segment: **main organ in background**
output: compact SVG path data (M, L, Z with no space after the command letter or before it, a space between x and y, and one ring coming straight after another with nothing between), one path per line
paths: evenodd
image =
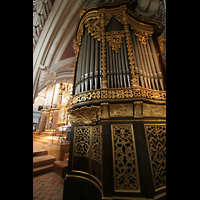
M164 26L162 23L141 17L137 15L127 8L128 1L119 1L112 3L100 3L83 10L81 12L76 34L77 39L76 58L74 70L74 80L73 95L69 102L67 108L72 125L68 173L65 178L63 199L90 199L94 200L103 199L129 199L134 198L165 199L166 193L166 100L165 67L159 42L160 36L164 30Z

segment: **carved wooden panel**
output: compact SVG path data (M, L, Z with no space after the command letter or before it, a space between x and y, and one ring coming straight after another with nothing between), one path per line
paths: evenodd
M137 157L134 139L133 126L132 124L125 124L121 125L111 125L112 137L113 156L114 178L115 191L118 192L118 191L129 192L140 192L139 174L138 171Z
M81 127L81 128L76 127L75 130L75 141L74 146L75 150L74 155L77 156L89 157L90 137L90 127L86 128Z
M166 125L156 125L153 124L149 125L145 125L145 130L147 139L147 143L149 151L149 154L151 166L154 182L155 191L165 188L166 184Z

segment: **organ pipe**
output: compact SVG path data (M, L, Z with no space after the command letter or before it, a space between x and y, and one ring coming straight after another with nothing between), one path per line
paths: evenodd
M87 35L87 42L88 40L87 49L87 56L86 63L85 78L85 89L87 92L88 88L88 79L89 75L88 77L89 69L89 65L90 51L90 43L91 39L90 35Z
M91 48L90 63L90 71L89 75L90 79L90 90L94 89L92 88L93 86L93 76L94 62L94 38L95 37L91 36Z
M102 84L103 80L106 80L106 87L104 84L104 88L129 88L135 82L141 87L153 90L164 90L163 77L159 64L155 49L154 43L152 37L157 37L151 33L147 36L143 37L144 33L137 30L140 28L135 29L134 27L138 24L133 24L127 27L125 25L121 26L116 23L115 26L116 31L112 30L112 26L106 21L106 27L111 27L104 30L111 30L104 32L105 38L103 41L103 37L98 35L98 31L101 31L101 28L96 31L95 27L98 26L98 19L93 25L92 18L90 22L86 21L84 26L83 26L81 39L79 39L79 43L80 47L77 59L76 70L74 84L74 95L88 90L98 89L102 88ZM130 33L130 37L126 34ZM132 79L136 76L136 80ZM131 53L133 58L130 57ZM116 19L123 23L119 19ZM131 21L127 22L131 24Z

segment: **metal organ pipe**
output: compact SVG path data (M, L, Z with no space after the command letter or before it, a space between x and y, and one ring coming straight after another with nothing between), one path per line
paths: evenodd
M102 72L101 69L101 42L97 42L99 43L99 88L101 88Z
M141 49L141 54L143 58L145 70L146 70L148 85L151 90L151 88L150 77L147 65L146 56L144 52L144 45L146 44L142 44L139 42Z
M123 78L124 84L125 89L127 86L126 77L126 73L125 66L124 57L123 46L124 45L120 44L121 48L120 49L121 54L122 68L123 72L123 76L124 80Z
M152 68L154 75L155 78L154 78L156 85L158 91L159 89L158 83L157 74L154 61L152 56L152 52L150 46L149 41L147 41L147 47L149 55Z
M136 55L135 50L133 44L132 31L129 29L131 35L130 39L131 37L131 42L132 48L134 59L135 64L135 68L137 79L137 83L139 86L139 73L138 66L138 62L136 58Z
M161 79L163 79L161 71L159 66L158 59L157 58L155 49L152 37L150 37L150 42L152 49L153 54L155 62L155 64L158 74L159 80L162 90L164 90L163 84L163 80Z
M90 90L94 89L92 88L93 86L93 76L94 62L94 38L95 37L91 36L91 49L90 64L90 71L89 76L90 78L90 82L89 87L90 85Z
M93 89L97 89L98 81L98 41L99 40L95 39L95 69L94 74L95 84L95 88Z
M86 61L85 76L85 91L89 90L88 89L88 80L89 74L88 76L89 72L89 64L90 50L90 44L91 38L89 34L87 36L87 43L88 41L87 46L87 53L86 57L87 55Z
M147 82L146 73L144 66L143 58L142 57L142 53L138 39L137 37L136 39L136 43L139 51L139 55L140 59L143 72L144 77L145 87L148 88Z
M122 72L121 59L121 51L119 50L118 54L118 58L119 70L119 75L120 73L119 77L120 75L120 80L121 88L123 88L123 81Z
M81 71L81 67L82 63L83 53L82 49L84 48L83 45L85 38L85 36L83 36L82 39L82 45L80 47L78 59L76 74L76 78L75 89L75 94L80 92L80 78L81 74L80 76Z
M118 88L120 88L120 81L119 78L120 80L119 76L119 72L118 59L118 53L115 53L116 66L116 70L117 80Z
M107 41L106 43L106 48L107 62L107 83L109 89L110 87L110 68L109 55L109 47Z
M128 62L128 58L126 48L126 43L124 37L123 40L123 44L124 50L124 54L125 58L124 56L125 60L126 72L127 75L128 87L130 87L130 72Z
M151 83L154 90L155 90L155 86L154 82L152 68L151 70L150 57L151 55L148 54L147 49L147 45L144 45L144 48L147 60L148 66L147 64L150 74L151 79L150 77L151 81Z
M115 59L115 54L113 50L112 49L112 54L113 68L113 72L114 84L114 88L117 88L117 83L116 76L116 72Z
M86 57L87 43L87 29L85 29L85 39L84 44L83 59L81 73L81 92L85 91L84 90L84 76L86 61Z
M135 36L132 30L132 34L133 44L135 49L136 59L138 65L140 77L140 81L143 88L144 86L143 73L140 60L139 55L139 51L137 47L136 41L137 37L135 40Z
M101 64L101 41L88 34L88 30L86 27L84 33L82 37L82 43L80 47L79 55L77 61L77 65L75 85L75 94L85 91L95 89L101 88L102 75ZM159 90L160 86L162 90L164 90L163 79L161 71L155 49L152 37L151 35L147 41L146 39L146 44L142 44L138 39L133 30L129 29L131 37L131 45L134 58L135 66L135 70L137 78L137 83L141 86L150 89ZM112 48L106 39L106 65L107 87L110 88L123 88L131 87L131 72L129 66L128 54L126 40L123 36L121 45L117 53Z
M112 59L112 54L111 50L112 52L110 45L109 47L109 54L110 60L109 58L110 62L110 72L111 84L111 88L115 88L113 86L113 72Z

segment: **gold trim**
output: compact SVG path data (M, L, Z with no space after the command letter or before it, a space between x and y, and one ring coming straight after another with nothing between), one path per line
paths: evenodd
M148 104L144 103L143 106L143 116L146 117L166 117L166 105L160 105Z
M157 91L140 87L141 86L134 86L136 87L126 88L112 88L102 89L104 88L94 90L90 90L78 93L78 94L72 96L69 100L68 109L73 105L79 103L88 101L92 99L126 99L143 98L156 100L160 100L165 101L166 99L166 91Z
M90 176L88 175L91 175L87 172L77 170L73 170L72 168L72 172L74 173L78 173L86 175Z
M159 194L155 196L154 197L155 200L156 200L166 195L166 192Z
M141 193L140 186L139 172L138 168L137 155L135 144L135 140L134 136L133 125L131 124L126 124L120 125L112 124L111 127L112 140L113 156L113 164L114 182L114 188L115 192L136 193ZM130 153L131 153L134 158L134 163L135 161L133 168L135 168L135 177L134 177L136 180L135 185L136 189L130 188L128 189L126 188L131 186L126 185L135 179L127 180L125 179L126 184L124 183L122 183L122 187L124 187L124 189L117 189L116 170L116 166L115 162L117 158L115 156L115 146L114 137L116 140L116 137L118 136L114 135L114 127L118 127L124 128L124 130L120 131L120 135L121 133L128 141L131 140L132 142L133 150L129 149L128 153ZM129 127L131 131L131 136L132 137L128 138L130 136L125 136L125 134L129 134L125 132L125 129L125 128ZM119 136L120 140L122 140L122 136ZM118 151L120 152L120 150L118 147L117 150ZM122 163L118 160L121 165ZM125 155L122 152L121 153L121 154ZM126 156L129 158L128 154ZM134 172L131 172L132 176L133 175L132 173ZM126 167L128 168L127 165ZM118 142L120 142L119 140ZM123 145L125 145L124 143ZM125 172L125 169L124 170Z
M100 33L101 31L101 55L102 53L101 58L101 66L102 74L102 78L101 82L102 88L107 88L107 75L106 68L107 70L106 65L106 48L105 31L105 9L100 9L101 26Z
M76 175L69 175L67 173L65 178L69 177L74 178L80 178L88 181L92 183L98 188L100 192L102 197L104 196L103 193L102 189L97 183L90 179L82 176Z

